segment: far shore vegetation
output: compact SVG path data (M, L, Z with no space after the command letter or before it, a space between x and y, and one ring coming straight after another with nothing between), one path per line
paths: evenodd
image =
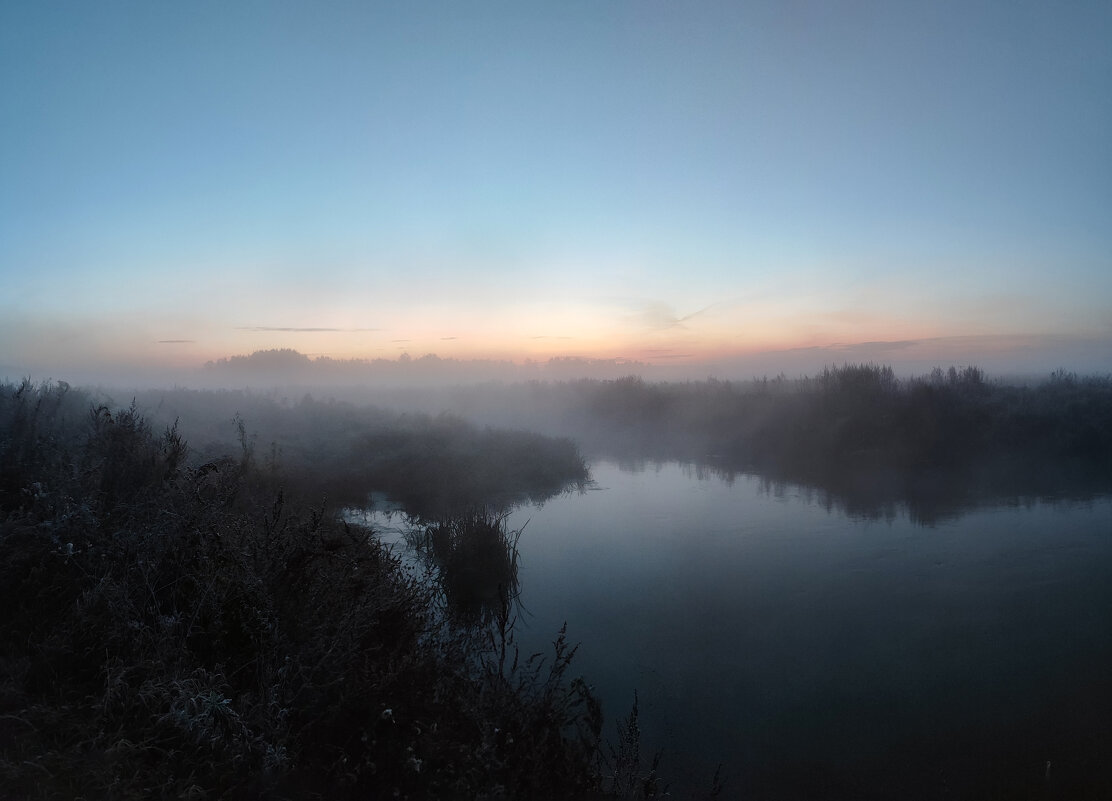
M566 387L576 397L573 427L592 432L581 439L620 457L678 459L697 463L726 476L746 471L768 480L818 488L852 513L879 514L899 503L907 506L912 515L926 521L987 499L996 502L1032 497L1083 497L1112 490L1112 377L1079 376L1059 370L1037 384L1017 385L990 380L976 367L937 369L925 377L899 380L890 367L867 364L828 368L815 377L793 380L782 377L737 383L710 381L679 384L649 384L635 377Z
M871 364L833 366L812 377L793 379L782 376L741 381L647 382L634 375L616 379L459 386L425 402L414 393L378 394L395 405L452 409L467 418L573 438L587 457L610 459L634 467L645 462L678 460L729 481L741 474L757 475L771 486L793 484L817 492L825 503L862 516L888 516L902 508L925 523L983 503L1010 503L1038 497L1083 498L1112 491L1112 376L1082 376L1059 370L1041 380L1016 383L989 378L978 367L937 368L925 376L899 379L890 367Z

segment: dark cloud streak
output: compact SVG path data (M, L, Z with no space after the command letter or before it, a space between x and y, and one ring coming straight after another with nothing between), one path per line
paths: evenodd
M829 348L849 353L862 352L891 351L906 349L914 347L922 343L917 340L903 340L899 341L872 341L850 344L844 344L836 343Z
M322 327L281 327L259 326L237 326L235 330L249 331L254 332L277 332L300 333L335 332L370 332L383 330L378 328L344 328Z

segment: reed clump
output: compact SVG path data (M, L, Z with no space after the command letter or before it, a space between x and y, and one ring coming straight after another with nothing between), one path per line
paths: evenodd
M479 509L444 518L428 526L416 526L408 537L410 543L425 560L442 595L445 609L465 625L489 625L504 607L517 601L520 591L518 575L518 543L523 529L509 530L506 523L508 512Z

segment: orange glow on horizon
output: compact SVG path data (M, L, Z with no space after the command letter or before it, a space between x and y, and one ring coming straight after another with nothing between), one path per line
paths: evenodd
M441 332L399 336L397 331L287 331L250 330L234 332L234 336L189 342L152 344L116 355L121 359L149 363L200 366L207 361L250 354L259 350L292 349L309 356L348 360L398 359L403 353L415 359L430 354L446 359L507 361L517 364L546 361L553 358L614 359L656 364L707 363L777 352L836 347L853 343L932 339L938 332L908 325L886 330L828 333L816 331L791 331L787 326L749 327L735 331L706 327L702 330L681 329L661 331L595 330L592 335L538 334L485 330L447 334Z

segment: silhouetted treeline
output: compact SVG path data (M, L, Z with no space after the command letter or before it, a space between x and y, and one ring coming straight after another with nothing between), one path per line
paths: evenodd
M899 381L889 366L849 365L827 369L816 377L790 381L782 378L739 384L713 381L685 384L648 384L634 377L584 386L584 420L598 429L632 433L650 443L684 447L751 466L805 472L833 467L948 468L987 457L1084 459L1106 469L1112 462L1112 379L1056 374L1037 386L1025 387L987 382L979 368L939 370L924 378Z
M640 763L620 760L603 777L600 710L584 682L566 676L574 650L560 631L549 659L518 659L506 611L483 633L457 627L438 614L432 588L412 577L366 530L345 524L330 508L291 501L289 476L257 460L249 445L214 459L194 454L174 426L158 431L135 409L100 405L62 384L41 387L0 385L0 797L27 799L82 798L476 798L480 797L559 798L613 789L635 780Z
M442 385L447 383L492 380L516 381L541 378L553 380L578 376L613 377L629 371L649 369L647 364L625 359L554 357L542 361L526 360L522 365L506 360L484 359L459 359L428 353L415 358L404 352L397 359L375 358L334 359L325 355L312 358L292 348L258 350L248 355L237 355L206 362L201 380L221 383L282 386L295 385L307 386L396 385L413 386L419 384Z
M616 451L703 462L724 471L751 471L772 479L798 482L832 491L853 511L869 513L892 501L903 501L925 520L966 503L978 494L1011 496L1070 493L1112 488L1112 379L1058 373L1034 387L988 382L978 368L936 370L926 377L899 381L889 366L851 365L827 369L814 378L762 380L740 384L712 381L687 384L648 384L635 378L585 384L576 390L582 398L580 424L593 433L589 439Z
M898 467L952 466L979 456L1003 453L1106 458L1112 450L1109 425L1112 420L1112 381L1059 375L1032 388L989 383L978 368L939 370L927 378L899 381L888 366L850 365L828 369L816 377L793 380L781 378L741 383L711 381L680 384L649 384L633 376L609 382L585 382L571 391L579 396L579 418L588 427L615 432L614 443L628 435L650 444L681 446L759 466L799 465L836 462L843 466L865 464Z
M783 376L744 381L648 382L635 375L609 380L477 384L431 393L382 392L365 395L388 400L395 407L450 409L470 419L574 437L590 455L666 456L697 459L715 458L758 468L835 464L839 466L874 465L898 468L949 467L987 456L1079 458L1106 465L1112 457L1112 378L1056 372L1043 381L1024 385L990 381L978 367L936 369L926 376L899 380L890 367L867 364L827 368L818 376L790 379Z

